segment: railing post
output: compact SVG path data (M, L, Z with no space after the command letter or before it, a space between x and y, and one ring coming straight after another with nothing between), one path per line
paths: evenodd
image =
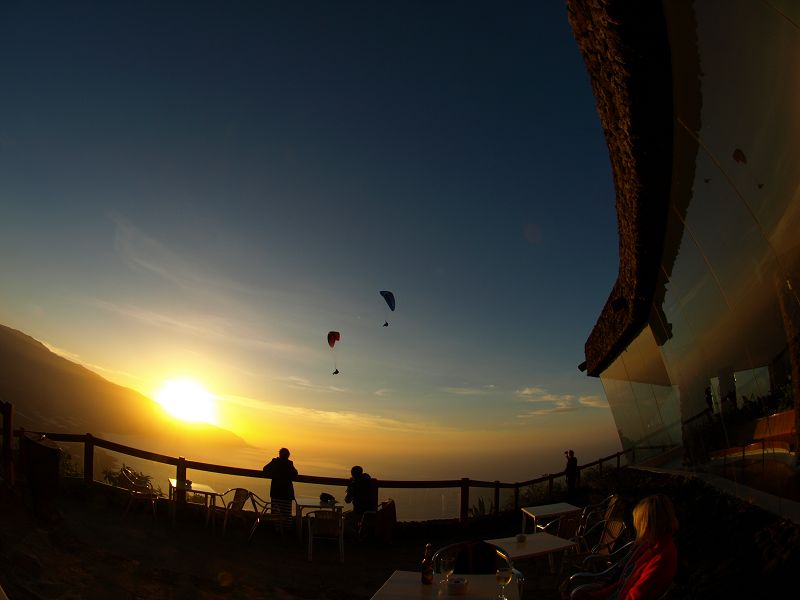
M520 485L518 482L515 484L514 491L514 510L518 510L520 507Z
M552 498L553 494L554 480L554 475L549 473L548 478L548 498Z
M89 486L93 483L94 461L93 462L94 448L94 440L92 434L86 433L84 440L84 456L83 461L84 483Z
M495 483L494 490L494 504L493 515L497 517L499 513L500 491L500 484L499 480L495 480L494 485Z
M176 482L175 501L178 506L183 506L186 502L186 459L183 457L178 457L176 472Z
M617 457L616 455L617 460L616 463L617 463L616 467L618 470L621 466L621 457L622 453L617 453Z
M460 523L466 523L468 519L469 509L469 478L461 478L460 505Z
M11 403L0 401L0 408L2 408L3 425L2 432L3 437L2 448L2 471L4 479L12 486L14 485L13 456L12 452L13 432L13 407Z

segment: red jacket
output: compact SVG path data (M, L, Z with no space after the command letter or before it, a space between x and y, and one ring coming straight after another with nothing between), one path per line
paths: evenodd
M652 544L644 544L636 549L623 570L623 574L616 582L591 594L593 598L602 599L607 598L617 589L616 600L656 600L666 591L674 579L677 569L677 549L670 534Z

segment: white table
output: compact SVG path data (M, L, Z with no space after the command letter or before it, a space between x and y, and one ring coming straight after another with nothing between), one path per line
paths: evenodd
M528 534L523 542L517 541L516 536L487 540L486 541L503 549L512 561L547 555L551 572L555 572L555 567L553 554L577 546L577 542L559 537L542 531L535 534Z
M204 484L193 482L189 485L183 483L179 484L176 478L168 478L169 488L170 512L173 523L175 519L176 496L178 491L182 491L203 496L204 504L206 511L205 524L208 525L209 517L213 517L216 505L216 498L223 495L209 486Z
M566 514L570 514L583 511L583 508L564 502L526 507L521 508L522 516L521 533L526 533L526 520L530 517L533 521L533 533L537 533L538 522L542 519L550 517L555 517Z
M562 551L577 545L577 542L569 540L544 532L539 532L538 534L527 534L525 540L521 542L517 541L516 537L510 537L486 540L485 541L500 547L505 551L512 560L516 560L551 554L555 552Z
M295 499L296 512L295 516L296 520L296 527L298 539L302 540L302 528L303 522L302 517L304 509L317 510L322 509L339 511L341 513L342 509L342 505L336 501L333 505L321 503L320 498L306 497L299 497Z
M442 578L442 574L436 573L433 585L422 585L421 580L421 574L417 571L404 571L396 570L376 593L372 596L372 600L394 600L435 599L442 600L448 598L455 600L460 598L478 600L493 599L497 597L500 589L493 574L487 575L460 575L468 580L468 587L465 594L449 596L443 586L438 583ZM520 597L516 578L505 587L505 594L509 600L519 600ZM460 576L455 574L450 578Z

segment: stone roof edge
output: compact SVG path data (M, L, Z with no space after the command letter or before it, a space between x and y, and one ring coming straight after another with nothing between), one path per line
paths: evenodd
M589 375L598 376L638 334L647 322L658 277L669 203L672 166L673 128L672 67L666 19L660 2L628 0L567 0L568 19L587 66L609 152L615 186L619 241L619 271L615 285L585 345L586 370Z

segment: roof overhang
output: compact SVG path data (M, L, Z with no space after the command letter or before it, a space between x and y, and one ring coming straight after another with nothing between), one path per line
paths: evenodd
M619 238L619 271L615 285L585 345L586 373L596 377L622 352L648 322L658 286L666 232L673 166L673 79L671 53L666 19L661 2L640 2L625 0L567 0L568 18L588 69L609 152L615 188Z

